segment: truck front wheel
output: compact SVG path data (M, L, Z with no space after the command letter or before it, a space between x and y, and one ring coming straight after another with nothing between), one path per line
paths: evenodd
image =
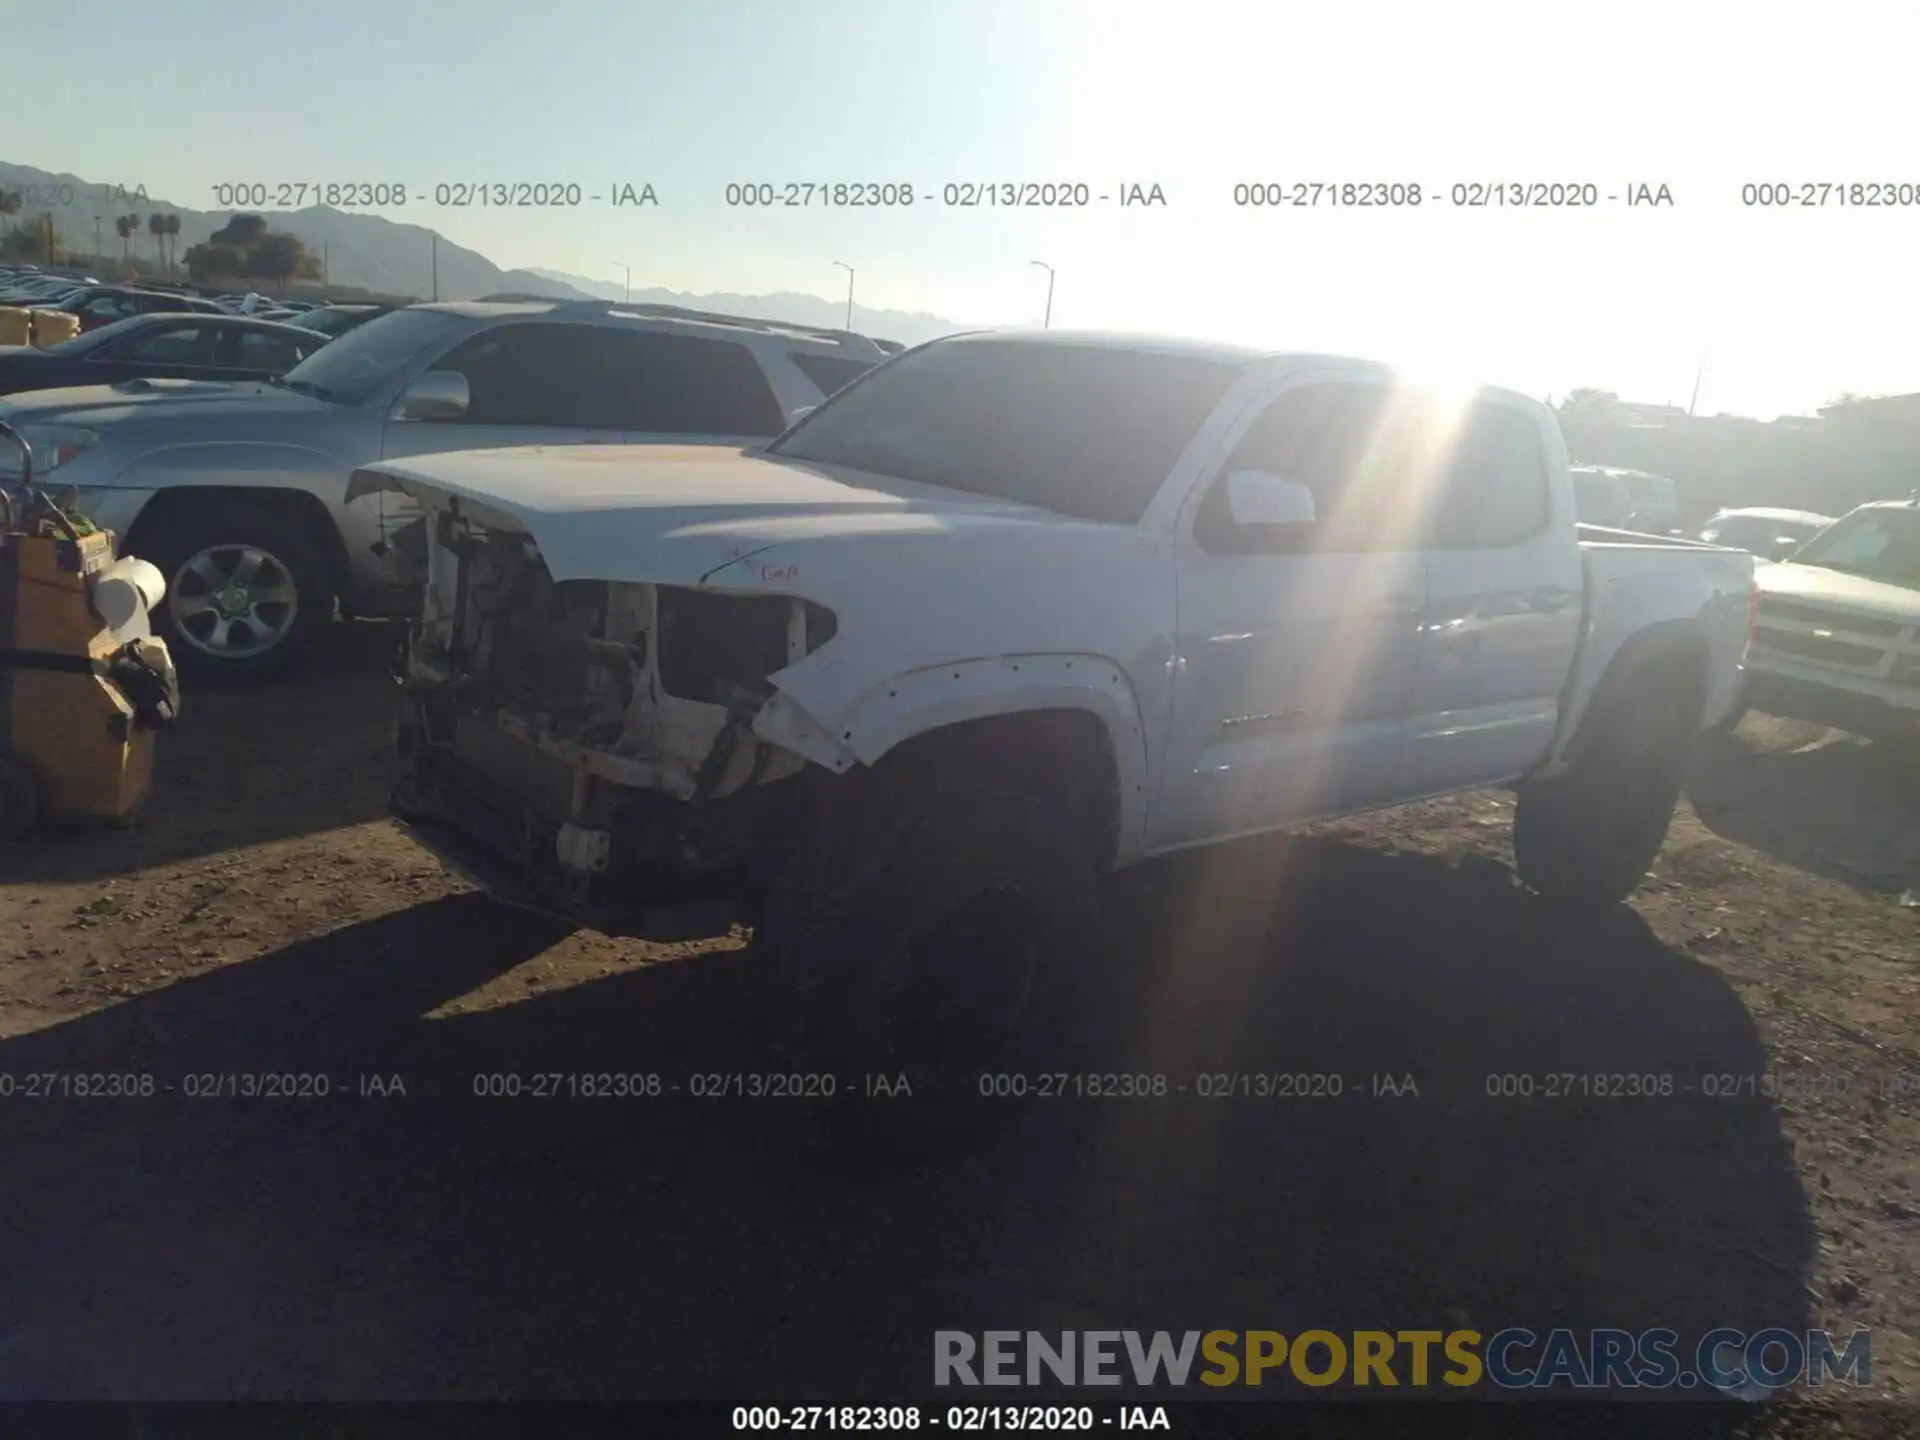
M1697 666L1651 664L1602 685L1566 754L1566 769L1552 778L1522 782L1516 800L1513 837L1516 864L1521 880L1542 896L1583 905L1604 906L1620 902L1636 888L1662 846L1683 784L1705 699Z
M755 949L772 969L795 1059L832 1070L858 1097L830 1106L836 1142L894 1159L917 1159L972 1143L995 1124L1026 1089L1013 1078L1052 993L1051 984L1092 930L1098 842L1097 788L1063 784L1075 767L1035 765L1033 756L996 743L990 726L972 734L930 735L868 771L842 778L846 788L824 797L821 819L768 892L755 932Z

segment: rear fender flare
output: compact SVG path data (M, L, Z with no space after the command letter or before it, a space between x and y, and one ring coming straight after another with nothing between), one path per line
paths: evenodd
M1635 672L1654 665L1683 664L1698 666L1705 680L1712 661L1711 645L1697 624L1687 618L1649 624L1628 637L1611 655L1604 670L1590 682L1577 676L1573 686L1575 706L1563 706L1563 720L1546 762L1537 775L1545 779L1564 768L1567 752L1603 690L1626 681ZM1710 717L1703 712L1698 723L1703 729Z

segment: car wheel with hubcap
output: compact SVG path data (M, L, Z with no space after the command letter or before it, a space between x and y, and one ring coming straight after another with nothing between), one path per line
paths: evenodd
M182 671L196 679L250 683L280 677L301 664L334 609L333 587L324 550L297 519L264 506L206 504L185 508L161 518L132 550L158 567L167 581L166 599L153 616Z

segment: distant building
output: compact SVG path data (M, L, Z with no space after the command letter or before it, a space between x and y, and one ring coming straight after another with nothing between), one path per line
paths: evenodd
M1610 417L1627 424L1658 424L1689 417L1686 408L1675 406L1622 402L1612 407Z
M1906 427L1920 424L1920 393L1850 399L1824 407L1820 411L1821 416L1830 420L1849 422L1860 421L1878 428Z

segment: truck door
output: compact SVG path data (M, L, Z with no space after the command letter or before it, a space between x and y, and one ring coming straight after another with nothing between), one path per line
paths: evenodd
M1419 794L1508 781L1531 767L1544 755L1556 727L1560 696L1572 666L1584 614L1583 575L1570 493L1551 483L1559 447L1533 411L1495 397L1470 401L1457 425L1447 462L1423 503L1428 592L1422 616L1407 759L1410 785Z
M1393 800L1403 793L1405 733L1411 709L1418 617L1426 597L1422 555L1403 546L1392 521L1409 457L1380 442L1391 393L1383 381L1307 379L1257 407L1224 445L1220 464L1195 492L1180 538L1174 699L1160 797L1150 821L1155 849L1242 833ZM1233 476L1242 472L1293 483L1312 493L1312 517L1278 523L1235 514Z

